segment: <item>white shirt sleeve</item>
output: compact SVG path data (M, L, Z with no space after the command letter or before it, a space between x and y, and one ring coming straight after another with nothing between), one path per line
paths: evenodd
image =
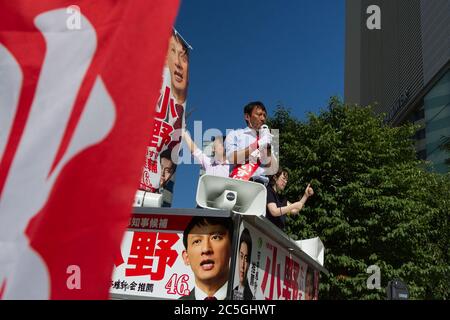
M193 154L193 155L200 163L203 169L206 170L208 166L209 168L211 165L211 158L205 155L201 150L197 148L197 149Z
M237 135L236 130L232 130L226 137L225 142L224 148L225 146L226 155L227 159L229 159L233 152L238 151L238 146Z

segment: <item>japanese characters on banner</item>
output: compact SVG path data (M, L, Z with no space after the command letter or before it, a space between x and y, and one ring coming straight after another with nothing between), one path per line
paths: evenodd
M256 229L244 222L242 222L240 229L235 274L233 286L233 300L318 300L319 271L313 269L304 262L297 258L292 256L286 249L281 247L275 242Z
M207 222L199 221L205 219L200 217L165 215L137 215L130 218L129 229L135 228L140 231L127 231L122 243L121 254L115 261L116 266L111 283L110 293L122 296L127 295L131 298L138 296L150 298L175 299L183 298L189 300L198 299L196 287L201 288L201 281L207 278L221 281L219 287L226 281L233 286L232 300L318 300L319 271L315 270L270 239L258 230L244 222L240 227L234 279L231 279L228 267L231 255L231 237L227 238L228 245L215 245L211 243L212 249L205 257L203 249L198 251L193 243L199 242L198 233L192 236L192 245L189 240L187 244L195 247L188 250L189 264L187 264L184 256L183 231L193 219L197 219L195 231L204 228L201 234L209 234L213 242L217 241L215 233L211 233ZM213 261L202 267L205 258ZM227 279L221 279L221 275L225 275Z
M141 229L143 231L127 231L122 242L121 255L115 262L116 267L111 284L111 293L161 298L176 299L183 295L187 295L194 285L194 279L190 268L184 264L182 257L183 245L183 230L192 217L180 216L150 216L142 217L133 214L128 227Z
M207 277L211 280L217 279L218 288L223 286L226 293L226 282L228 281L231 252L231 233L223 237L222 241L229 243L220 248L227 252L222 252L210 242L207 243L215 248L203 256L205 246L201 245L201 250L192 249L185 254L189 256L189 263L187 264L183 255L185 248L183 242L183 232L188 225L192 226L187 233L191 236L194 229L201 234L192 235L201 238L206 234L212 242L218 243L217 234L209 232L209 224L215 217L200 217L165 215L142 215L136 214L130 220L129 229L136 228L140 231L127 231L124 237L121 248L121 255L116 259L114 273L111 282L110 293L114 294L144 297L151 298L178 299L182 297L189 300L198 299L197 294L194 290L196 283L195 273L199 277ZM196 247L200 240L196 239L187 243L188 247ZM202 267L206 255L209 259L206 266ZM215 224L213 228L223 228ZM232 227L231 218L229 223ZM221 261L220 257L225 257ZM220 276L225 274L225 278Z
M189 268L184 265L181 255L183 249L182 238L182 233L169 233L161 231L147 232L127 231L122 244L122 255L121 260L115 270L114 276L111 283L111 293L127 294L141 296L175 299L186 293L190 293L189 289L193 287L193 278Z
M159 99L156 108L153 125L148 134L148 144L139 189L155 193L161 193L163 196L163 206L171 206L173 189L174 188L176 164L178 160L178 153L181 142L181 130L185 125L186 102L188 85L189 71L189 50L188 46L179 34L174 30L169 42L169 47L163 74L163 81Z

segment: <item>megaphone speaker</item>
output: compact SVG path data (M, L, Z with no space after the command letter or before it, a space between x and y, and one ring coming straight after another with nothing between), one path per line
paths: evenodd
M266 209L266 202L267 192L265 186L259 183L245 181L224 177L214 176L206 174L200 177L197 188L196 201L198 206L209 209L217 209L232 210L233 212L245 215L265 215Z
M313 238L302 240L295 241L297 245L300 249L311 257L321 265L323 266L324 262L324 251L325 249L323 243L319 237L314 237L316 238Z
M161 207L162 205L162 194L160 194L148 192L141 190L137 190L134 202L133 207Z

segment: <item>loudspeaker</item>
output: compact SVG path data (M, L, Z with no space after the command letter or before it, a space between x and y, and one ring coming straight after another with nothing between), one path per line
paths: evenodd
M200 177L197 188L196 201L198 206L203 208L232 210L233 212L245 215L265 215L266 209L266 202L267 192L265 186L259 183L234 179L225 177L214 176L206 174Z
M237 192L235 191L228 190L224 190L220 196L214 201L214 207L219 208L227 210L232 210L236 204L237 198Z
M319 237L314 237L316 238L313 238L302 240L295 241L297 245L300 249L311 257L321 265L323 266L324 260L324 251L325 249L323 244Z
M159 194L148 192L141 190L137 190L134 202L133 207L161 207L162 205L162 194Z

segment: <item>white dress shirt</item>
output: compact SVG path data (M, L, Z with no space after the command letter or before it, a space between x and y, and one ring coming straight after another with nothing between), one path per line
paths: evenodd
M214 297L218 300L225 300L227 294L228 282L228 281L220 288L218 289L214 295ZM204 300L208 295L195 285L195 299L198 300Z
M230 167L231 167L227 159L225 163L218 162L214 157L209 157L204 154L200 149L197 149L193 154L195 158L199 161L206 174L217 176L225 177L229 177L230 173Z
M229 160L234 152L242 150L248 147L257 140L256 131L248 127L241 129L233 130L229 132L225 140L225 145L226 155ZM253 177L257 177L264 176L268 173L265 167L259 166L252 176Z

